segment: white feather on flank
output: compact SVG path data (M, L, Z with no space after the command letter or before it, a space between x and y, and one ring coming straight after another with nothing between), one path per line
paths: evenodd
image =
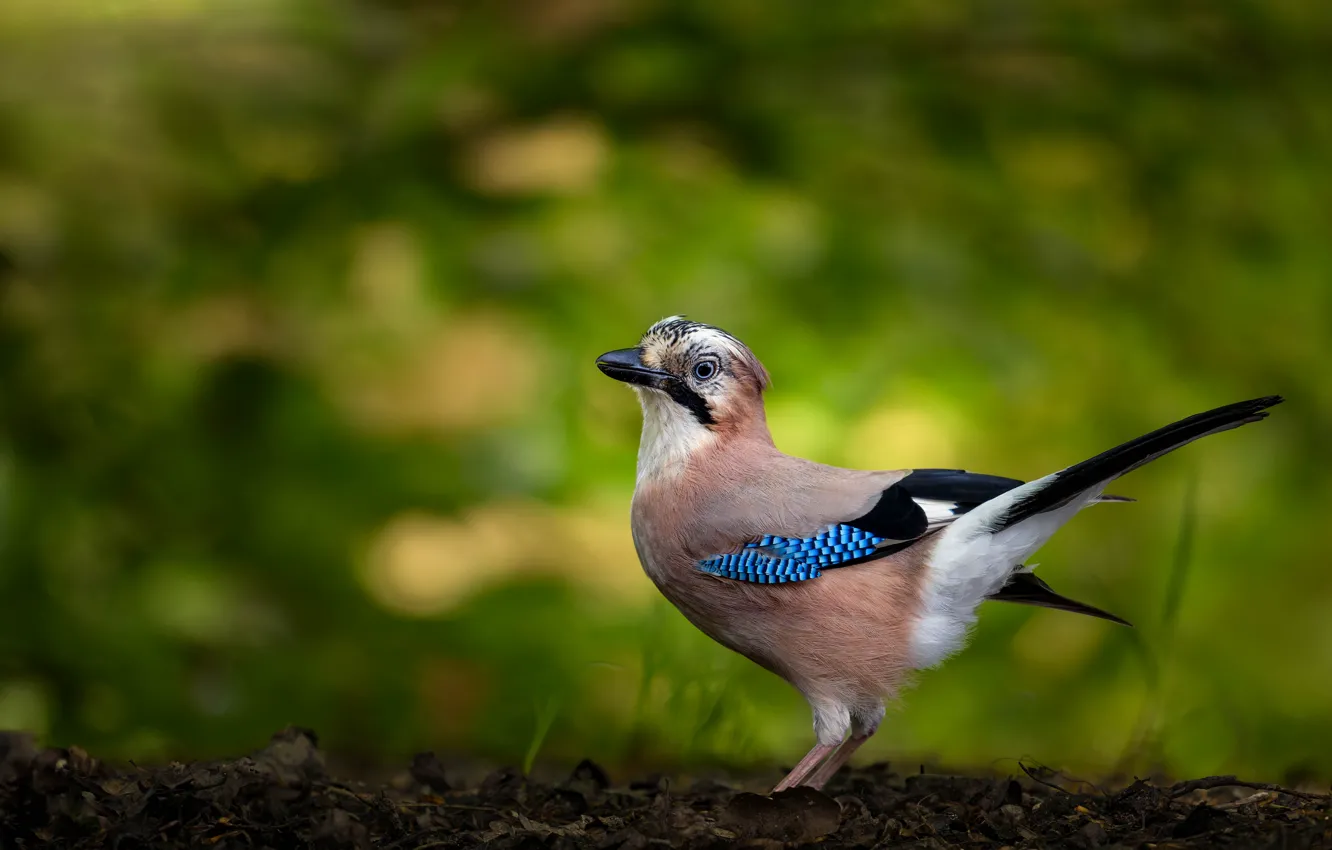
M633 386L642 406L644 416L637 463L637 481L642 482L674 477L683 471L685 462L690 455L717 439L717 435L703 425L686 409L661 391L645 387Z
M917 668L932 668L963 647L975 619L977 606L1006 583L1009 576L1079 510L1097 501L1107 481L1086 490L1063 506L1031 517L993 534L988 527L1018 500L1045 487L1054 479L1058 472L1016 488L986 502L958 518L943 531L930 561L923 585L921 616L912 638L912 661Z

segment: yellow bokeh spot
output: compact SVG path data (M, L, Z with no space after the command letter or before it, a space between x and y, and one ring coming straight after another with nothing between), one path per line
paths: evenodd
M358 303L358 319L369 320L394 331L417 322L430 314L424 291L425 267L420 240L415 230L401 222L384 222L360 228L354 235L351 268L349 278L350 288Z
M1119 179L1120 164L1114 152L1101 141L1086 136L1065 135L1061 136L1036 136L1025 138L1020 142L1003 146L1000 152L1002 162L1006 170L1026 186L1057 191L1065 191L1096 186L1104 182Z
M951 467L957 465L959 429L955 418L942 406L918 407L886 405L874 409L853 427L848 437L845 464L866 469L892 469L916 466L929 467Z
M826 405L822 405L811 399L802 400L785 396L770 402L767 406L767 417L770 428L776 442L787 453L816 460L825 460L833 446L841 439L845 428L835 417Z
M646 599L653 589L639 567L630 533L626 506L606 504L559 509L533 502L509 501L482 506L456 518L409 511L390 520L370 542L360 575L369 594L383 607L407 615L428 616L454 609L480 591L523 576L559 576L581 585L588 592L620 599Z
M605 167L610 151L610 146L600 125L591 120L577 117L562 117L534 127L517 128L500 131L482 140L464 160L462 178L479 192L495 195L537 194L577 194L593 188Z
M494 426L515 420L545 404L539 389L546 359L540 339L514 319L495 313L478 313L456 318L404 352L377 359L330 376L335 394L358 425L370 431L394 434L431 431L448 435L459 430Z
M589 587L622 599L647 599L654 589L640 567L632 537L627 500L618 500L559 512L557 522L558 537L563 540L565 557L560 563L561 571Z
M161 322L164 335L169 335L171 352L195 360L213 360L240 355L272 353L277 350L276 336L270 322L265 319L261 306L256 300L242 295L227 294L202 299L181 314Z
M29 680L14 680L0 683L0 729L16 729L29 731L39 738L47 733L52 707L50 697L46 688L37 682Z

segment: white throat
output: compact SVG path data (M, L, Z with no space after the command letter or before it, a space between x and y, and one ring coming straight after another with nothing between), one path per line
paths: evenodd
M645 388L633 387L639 398L643 411L643 426L637 462L637 478L640 483L674 477L682 473L687 459L694 453L717 439L717 435L702 424L687 410L660 391Z

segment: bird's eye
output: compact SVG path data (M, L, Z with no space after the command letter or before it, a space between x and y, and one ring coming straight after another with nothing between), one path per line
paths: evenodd
M706 381L714 377L717 372L717 367L716 363L710 360L704 360L697 363L693 368L693 374L696 379L700 381Z

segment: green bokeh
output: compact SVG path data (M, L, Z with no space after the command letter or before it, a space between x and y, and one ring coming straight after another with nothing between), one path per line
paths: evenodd
M968 651L921 678L869 749L870 755L1007 769L1021 756L1099 775L1115 769L1332 776L1332 579L1326 544L1332 345L1332 42L1318 3L794 3L571 0L493 3L134 0L111 4L21 0L0 7L0 722L133 759L240 752L289 721L317 728L332 747L379 760L429 746L520 763L551 716L539 757L636 767L769 762L802 753L811 736L804 704L785 684L706 641L654 596L625 547L638 424L632 396L591 367L597 353L630 344L651 321L678 312L725 327L750 343L775 376L770 417L779 446L838 465L953 465L1031 479L1191 412L1274 391L1290 399L1268 422L1195 445L1115 485L1140 503L1088 511L1036 558L1052 585L1140 624L1134 632L1053 612L989 606ZM425 559L429 606L384 592L377 558L398 531ZM1184 578L1176 616L1162 617L1173 569Z

